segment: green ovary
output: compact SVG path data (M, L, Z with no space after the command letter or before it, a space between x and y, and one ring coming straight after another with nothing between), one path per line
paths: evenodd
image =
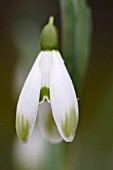
M69 112L70 113L66 112L65 120L66 121L62 122L62 127L65 137L67 137L67 138L72 135L72 137L75 133L78 121L78 119L76 115L76 112L74 107L71 107Z
M41 49L45 51L46 50L50 50L50 51L54 49L55 50L56 49L57 51L58 47L58 33L57 29L54 24L53 21L54 23L54 17L50 17L49 20L48 24L46 25L45 26L42 31L41 34Z
M23 140L21 141L26 142L29 132L29 124L28 119L25 120L23 113L20 118L20 115L17 115L16 120L16 128L17 134L20 140Z

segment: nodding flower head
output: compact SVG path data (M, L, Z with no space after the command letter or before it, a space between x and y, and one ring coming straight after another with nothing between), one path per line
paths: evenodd
M54 143L58 143L64 140L67 142L73 141L75 134L78 122L78 104L77 99L73 85L72 81L64 64L64 62L58 49L58 35L57 28L53 25L54 18L50 17L47 25L43 29L41 35L41 50L37 57L35 62L31 69L25 82L18 100L16 118L16 128L17 134L20 140L24 142L27 142L33 130L36 120L42 133L47 140Z

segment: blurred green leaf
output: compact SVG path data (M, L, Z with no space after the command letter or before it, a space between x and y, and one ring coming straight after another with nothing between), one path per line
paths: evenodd
M73 170L75 169L80 170L112 170L113 168L113 139L113 122L113 90L113 79L109 77L112 73L110 69L108 67L107 71L108 76L106 76L105 75L106 69L101 64L101 69L103 70L100 75L97 68L95 79L93 76L93 81L91 81L91 77L88 83L89 85L86 87L84 96L84 98L82 94L81 111L81 117L77 142L73 149L75 152L73 158L76 163ZM98 84L97 87L93 86L94 84ZM103 88L102 86L102 82L104 82ZM104 79L101 78L103 77Z
M90 9L87 5L85 0L62 0L60 1L61 5L62 25L63 28L62 35L63 33L62 37L63 45L62 43L63 54L65 58L65 60L74 83L77 90L79 97L82 90L83 85L87 69L89 58L90 47L91 31L92 24L91 19L91 13Z

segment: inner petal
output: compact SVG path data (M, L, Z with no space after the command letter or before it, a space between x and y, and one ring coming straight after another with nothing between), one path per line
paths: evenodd
M49 102L50 102L50 88L49 90L50 84L50 79L51 69L53 64L53 60L52 53L51 51L44 51L39 64L40 65L41 75L41 84L40 97L39 102L42 103L46 100Z
M46 99L50 104L50 91L48 87L44 86L43 86L40 91L40 94L39 103L43 103Z
M50 103L49 103L45 101L43 103L39 105L38 116L38 124L44 137L49 141L53 143L58 143L62 141L62 138L59 133L53 117L52 112L51 106Z

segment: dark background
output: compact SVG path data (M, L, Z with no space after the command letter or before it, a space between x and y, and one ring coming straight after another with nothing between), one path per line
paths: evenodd
M113 160L112 162L113 154L113 1L99 0L89 0L88 3L92 10L92 16L93 26L91 47L90 62L89 66L82 98L81 103L80 123L79 125L75 159L76 157L76 167L82 170L95 169L99 170L103 169L108 170L113 170ZM60 22L60 11L59 2L56 0L36 0L31 1L29 0L14 0L0 0L0 170L8 170L12 169L11 160L11 153L12 149L13 139L15 135L15 113L17 100L19 92L18 84L14 82L16 81L15 74L17 66L20 62L24 64L26 75L28 71L36 56L39 51L39 34L43 25L47 22L47 19L51 14L55 16L57 25L59 29L59 33L61 31ZM29 59L31 55L32 59ZM25 65L25 61L28 62ZM82 161L82 167L80 166Z

